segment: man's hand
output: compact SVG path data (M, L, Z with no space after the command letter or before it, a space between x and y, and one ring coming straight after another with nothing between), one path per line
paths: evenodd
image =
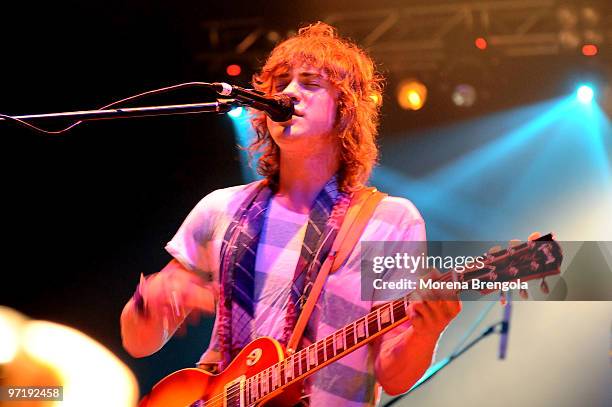
M147 356L159 350L176 331L188 315L195 319L201 314L210 315L214 314L218 290L217 285L210 282L206 282L200 277L187 269L176 260L172 260L161 271L146 278L142 277L135 294L125 306L121 316L121 331L124 348L134 357L140 357Z
M375 366L376 378L388 394L395 395L407 391L424 373L431 364L436 344L441 333L461 310L461 304L457 292L450 290L416 290L414 295L419 298L409 303L408 312L410 319L410 324L402 324L387 333L373 343L374 351L376 355ZM440 274L436 269L421 278L439 279Z
M421 299L415 301L411 301L408 307L408 313L415 335L425 338L431 338L431 340L436 341L442 332L461 310L461 303L457 292L452 290L418 290L414 293ZM440 272L435 269L422 278L437 280L440 276Z
M173 319L182 319L192 310L198 310L205 314L212 315L215 311L215 304L219 289L214 284L204 282L202 278L188 270L177 261L173 260L161 271L147 278L142 278L138 288L144 299L144 304L147 312L160 313Z

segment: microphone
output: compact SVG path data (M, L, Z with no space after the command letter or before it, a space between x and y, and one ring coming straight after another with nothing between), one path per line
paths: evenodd
M499 359L505 359L508 341L508 335L510 327L510 322L512 303L512 299L509 291L506 296L506 303L504 307L503 320L502 318L500 333L500 342L499 353L498 355Z
M254 90L247 89L221 82L209 84L214 91L223 96L233 97L238 101L243 104L266 113L273 121L278 122L288 121L294 113L293 100L288 95L282 94L271 96L266 96L261 92Z

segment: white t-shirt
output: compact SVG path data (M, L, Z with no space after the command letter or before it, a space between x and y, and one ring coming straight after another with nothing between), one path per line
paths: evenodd
M277 338L282 336L283 329L285 325L285 316L295 269L299 258L309 216L291 211L282 206L276 199L271 199L258 247L255 269L254 296L255 305L252 331L255 332L255 337L268 336Z
M215 190L202 199L188 216L166 248L169 253L186 267L200 274L207 280L219 282L220 249L226 231L241 203L253 190L257 183ZM316 406L330 405L355 407L374 406L378 397L374 372L374 356L370 346L364 346L317 372L309 379L311 405ZM344 264L334 273L329 275L309 323L316 335L316 340L321 339L368 313L372 307L372 300L361 300L361 276L360 272L361 248L359 243ZM411 202L404 198L387 197L377 206L359 241L426 241L424 222L418 211ZM273 273L278 282L270 285L266 278L258 297L260 301L256 310L262 323L257 332L264 330L278 332L278 324L284 324L284 317L280 318L273 307L267 307L268 297L274 299L278 294L277 289L285 283L296 268L290 252L275 256L277 260L286 264L280 276L270 269L266 277ZM260 241L260 246L265 242L264 250L274 251L269 246L277 230L273 227L268 229L267 236ZM218 345L215 325L208 350L202 357L218 351ZM274 253L271 259L261 259L259 251L255 270L263 269L265 263L274 263ZM296 231L292 237L289 231L285 237L292 244L303 239L296 236L300 232ZM284 208L275 207L274 212L281 213ZM296 225L302 222L296 216ZM385 337L394 335L392 330ZM300 255L297 246L295 256ZM269 326L264 327L264 319Z

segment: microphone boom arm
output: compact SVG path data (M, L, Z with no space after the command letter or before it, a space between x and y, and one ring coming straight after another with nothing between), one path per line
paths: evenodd
M239 104L235 99L225 99L214 102L174 105L153 106L130 108L104 109L98 110L78 111L32 115L12 116L6 118L0 117L0 120L4 120L17 119L23 121L46 119L68 119L84 121L87 120L96 120L122 118L186 114L205 113L226 113Z

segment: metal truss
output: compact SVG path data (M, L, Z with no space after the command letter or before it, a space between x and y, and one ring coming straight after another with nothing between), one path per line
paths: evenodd
M564 43L563 28L559 21L559 10L564 8L579 15L581 3L555 0L495 0L489 1L458 1L390 9L329 14L325 20L350 36L369 50L376 59L385 63L391 71L404 69L408 66L415 70L438 69L444 61L470 49L474 51L474 40L481 36L486 38L490 50L498 57L521 57L555 55L575 51L570 44ZM601 42L609 47L612 42L612 32L609 25L610 17L605 1L598 6L593 4L593 8L600 17L599 23L591 28L602 32ZM569 32L573 33L582 29L580 19L576 16L576 27Z
M608 0L502 0L460 1L447 0L423 5L410 5L399 8L375 9L332 13L321 19L338 28L339 32L365 47L389 72L409 70L421 71L439 69L453 59L468 52L475 52L474 39L482 35L488 42L490 53L500 58L507 58L554 55L576 52L563 36L565 29L559 18L560 10L564 8L576 13L576 26L567 31L581 37L583 26L579 16L581 7L590 6L599 16L598 22L586 28L599 33L600 53L612 53L612 17ZM275 19L256 18L210 21L205 22L200 26L206 33L201 50L197 55L197 61L221 64L234 60L258 66L278 40L288 34L287 27L279 27Z

